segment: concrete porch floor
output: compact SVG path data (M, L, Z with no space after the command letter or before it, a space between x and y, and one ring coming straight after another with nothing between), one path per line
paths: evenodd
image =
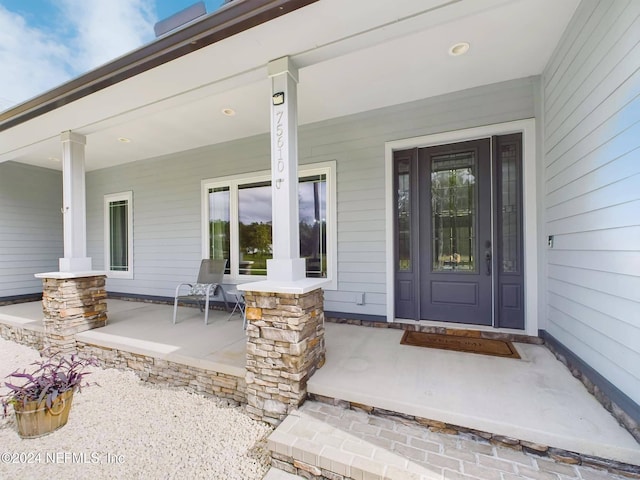
M358 327L350 325L328 324L326 338L326 363L308 382L309 393L331 397L545 445L579 453L640 465L640 445L601 405L553 354L544 346L519 343L514 344L522 358L518 360L475 354L401 345L402 330Z
M108 321L107 326L78 334L77 339L89 343L139 354L152 356L169 361L237 376L245 377L245 351L246 345L241 316L236 313L229 322L229 313L212 309L209 314L209 325L204 325L204 315L197 308L179 307L177 324L172 323L173 306L109 299L108 303ZM31 302L0 307L0 322L7 323L25 328L42 329L42 307L40 302Z
M326 323L326 364L309 380L308 389L310 393L431 419L585 454L640 465L640 446L544 346L515 344L522 358L518 360L400 345L402 331ZM180 307L177 325L172 324L172 306L108 300L109 325L78 335L83 341L158 357L184 364L244 377L245 339L240 315L235 314L229 322L227 312L210 311L209 325L204 325L202 314L196 308ZM35 329L42 329L42 311L40 302L0 306L0 322Z

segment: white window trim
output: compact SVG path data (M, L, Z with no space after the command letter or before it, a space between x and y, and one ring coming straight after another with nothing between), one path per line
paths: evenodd
M104 195L104 262L105 270L108 278L134 279L133 265L133 191L117 193ZM127 240L128 244L128 271L114 271L110 270L110 232L109 211L110 203L123 200L127 200L127 215L128 221L127 230L128 236Z
M230 257L230 274L224 276L224 282L229 284L244 283L265 280L267 276L257 275L239 275L239 251L238 247L239 235L237 219L238 214L237 190L239 185L268 181L272 181L270 170L201 180L201 199L202 211L201 224L202 258L209 258L209 190L213 188L230 187L230 196L236 194L236 198L230 200L230 234L231 240ZM327 268L327 274L325 290L337 290L337 227L336 164L335 160L298 166L298 177L303 177L322 174L326 176L326 188Z
M537 164L536 141L536 123L534 118L508 122L393 141L385 142L385 186L386 218L387 322L404 321L395 317L395 299L394 282L395 268L393 196L393 151L447 144L513 133L523 133L523 224L525 260L524 270L525 300L525 335L538 336L538 316L539 308L538 277L539 267L538 262L539 250L537 217L538 213L537 202L538 197L536 168ZM522 333L522 330L475 326L460 324L459 328L471 328L496 332ZM454 329L457 324L421 321L420 324L432 326L446 326Z

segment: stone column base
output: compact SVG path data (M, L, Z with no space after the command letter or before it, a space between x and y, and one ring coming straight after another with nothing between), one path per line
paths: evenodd
M246 365L247 403L247 412L253 418L277 425L284 419L289 412L302 404L307 396L307 381L315 371L323 365L325 360L323 294L322 289L316 289L304 294L270 293L249 291L245 293L247 323L247 361Z
M44 317L44 335L43 342L44 348L49 350L52 355L68 355L76 353L76 345L75 334L88 330L105 326L107 322L107 316L106 291L105 287L106 275L102 274L77 277L61 275L57 276L37 275L43 279L43 296L42 300Z

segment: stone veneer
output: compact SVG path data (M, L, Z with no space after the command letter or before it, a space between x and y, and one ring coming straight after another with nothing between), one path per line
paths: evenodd
M247 328L247 360L246 365L247 411L252 418L278 425L289 413L303 403L307 395L307 381L315 371L323 365L325 360L323 294L322 289L316 289L304 294L293 294L249 291L245 293Z
M200 394L213 395L231 401L234 405L246 403L246 386L243 378L170 361L150 356L107 347L94 345L78 341L77 346L77 351L84 356L91 356L97 358L101 366L133 371L144 381L155 384L173 387L181 387Z
M44 331L28 328L21 328L16 326L0 323L0 337L6 340L10 341L30 347L39 351L43 350L44 340Z
M599 403L631 434L638 443L640 443L640 421L630 415L614 401L577 365L564 355L551 343L546 341L546 345L558 360L566 366L575 378L581 381L590 394L594 396Z
M43 276L43 296L42 300L44 315L44 347L49 349L53 355L66 355L75 353L76 349L75 334L88 330L104 326L107 322L107 311L105 281L106 275L91 275L91 276L68 278L62 278Z
M103 367L134 371L142 380L151 383L173 387L181 387L199 394L212 395L228 400L232 404L237 405L246 403L246 386L244 378L232 375L165 360L146 355L138 354L122 350L76 341L75 351L84 356L94 356ZM0 335L3 339L11 341L42 351L45 333L41 330L28 327L24 328L6 324L0 322Z

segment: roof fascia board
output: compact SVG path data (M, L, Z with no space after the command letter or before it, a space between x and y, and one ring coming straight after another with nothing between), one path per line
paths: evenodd
M96 92L185 55L311 4L319 0L241 0L230 4L200 20L173 31L142 47L129 53L4 112L0 112L0 131L6 130Z

